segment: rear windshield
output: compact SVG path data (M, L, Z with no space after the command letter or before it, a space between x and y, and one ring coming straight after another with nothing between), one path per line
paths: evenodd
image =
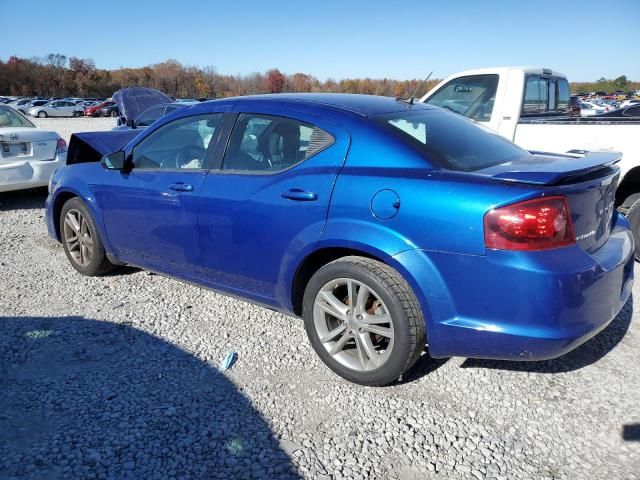
M419 150L434 163L451 170L473 171L532 155L511 142L459 115L438 109L407 112L398 112L378 116L373 119L384 125Z
M0 128L7 127L31 127L35 128L35 125L32 123L25 117L16 111L9 107L0 106Z

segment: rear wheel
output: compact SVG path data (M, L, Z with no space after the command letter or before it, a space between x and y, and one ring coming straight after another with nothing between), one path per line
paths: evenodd
M634 238L635 248L635 260L640 262L640 199L632 204L628 209L625 215L631 226L632 233Z
M37 115L40 118L46 118L48 116L46 112L42 111L39 111Z
M78 272L88 276L97 276L112 270L114 266L107 258L105 250L98 233L95 222L87 206L78 197L67 200L62 209L60 219L60 229L64 250L71 264Z
M118 112L114 111L111 112L111 117L116 117L118 116Z
M353 256L339 259L324 266L312 277L305 291L303 306L303 313L307 335L316 352L328 367L343 378L362 385L379 386L388 384L396 380L417 361L425 346L425 330L424 321L418 302L406 281L391 267L375 260Z

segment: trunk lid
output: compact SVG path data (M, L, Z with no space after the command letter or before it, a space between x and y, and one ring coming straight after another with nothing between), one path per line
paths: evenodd
M505 163L474 172L483 176L488 176L498 181L517 184L527 184L541 186L545 195L563 195L567 197L577 243L583 250L592 253L602 246L608 239L613 226L615 206L615 193L619 178L619 170L615 165L621 158L621 154L614 152L597 152L582 156L578 155L536 154L523 160Z
M54 132L39 129L30 127L16 127L12 128L4 128L0 130L0 163L9 163L26 160L31 161L40 161L53 160L56 152L58 135Z

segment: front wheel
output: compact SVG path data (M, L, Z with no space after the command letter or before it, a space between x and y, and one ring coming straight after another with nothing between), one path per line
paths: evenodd
M39 111L41 112L38 112L37 117L40 118L45 118L47 117L47 113L43 111Z
M73 267L83 275L92 276L98 276L111 270L115 267L108 259L93 218L88 208L82 200L76 197L67 201L62 208L60 219L60 231L64 250L68 259Z
M371 259L353 256L339 259L324 266L314 274L306 288L303 303L303 313L306 331L313 348L327 366L341 377L358 384L372 386L386 385L396 380L417 361L425 347L425 323L419 304L410 287L400 274L387 265Z
M116 117L118 116L118 112L114 111L111 112L111 117Z

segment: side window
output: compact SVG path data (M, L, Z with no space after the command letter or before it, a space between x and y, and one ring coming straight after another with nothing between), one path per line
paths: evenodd
M283 117L255 114L240 114L234 127L224 159L222 169L227 170L254 172L275 172L287 169L321 151L334 143L333 136L314 125L301 121Z
M499 78L498 75L492 74L490 75L476 75L457 78L449 82L442 87L432 96L426 100L426 103L447 109L477 121L483 122L487 122L491 120Z
M529 114L543 113L547 111L548 99L548 85L546 80L538 76L528 75L526 79L524 101L522 115Z
M135 169L200 169L204 168L206 152L214 135L216 129L222 118L222 113L216 113L180 118L160 127L139 143L133 150L133 164Z

